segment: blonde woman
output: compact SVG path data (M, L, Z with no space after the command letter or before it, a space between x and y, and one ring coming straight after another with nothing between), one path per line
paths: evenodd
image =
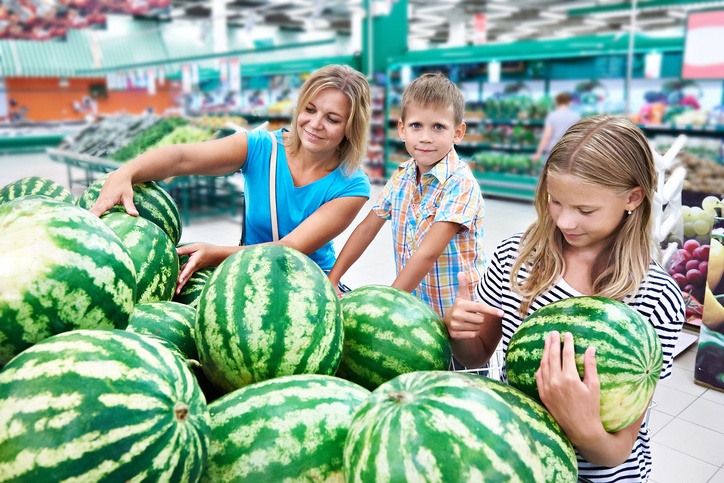
M466 290L460 290L452 308L444 315L455 357L468 367L477 367L488 361L501 339L504 352L517 328L527 316L548 303L575 296L596 295L623 301L643 315L653 326L662 343L664 357L662 379L670 376L675 342L685 319L683 297L675 282L652 257L655 247L652 238L652 201L656 183L656 173L650 148L644 134L626 118L601 115L582 120L572 126L552 150L545 164L535 197L537 219L525 232L506 239L498 246L477 289L477 301L473 301ZM572 336L553 332L547 339L540 369L536 375L539 393L543 402L568 436L577 451L580 475L592 481L646 481L651 470L648 427L643 413L635 423L615 433L606 433L600 420L599 386L594 351L586 350L584 380L562 368L575 371ZM468 286L465 277L459 276L462 288ZM562 365L560 357L571 359Z
M362 74L347 66L331 65L315 71L302 86L289 131L282 129L271 133L262 130L238 133L221 139L194 144L168 146L146 152L111 174L91 211L99 216L116 204L122 204L130 214L138 215L133 203L132 184L184 175L224 175L240 170L245 180L246 213L245 222L245 246L266 243L277 243L294 248L308 255L326 272L332 268L335 258L332 240L348 226L370 196L369 180L360 168L366 153L370 114L370 91L368 82ZM180 247L177 253L190 255L188 262L181 269L177 286L178 293L190 276L199 269L217 265L244 246L219 246L197 243ZM270 202L270 161L273 143L272 136L278 142L275 182L279 240L273 242Z

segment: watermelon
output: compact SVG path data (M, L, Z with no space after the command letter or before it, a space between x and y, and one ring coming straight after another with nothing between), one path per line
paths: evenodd
M140 216L152 222L161 228L171 239L174 245L178 244L181 237L182 229L180 213L177 204L169 194L154 181L135 184L133 188L134 194L133 201ZM94 205L109 174L105 174L93 182L79 197L75 202L83 208L89 209ZM113 212L118 211L125 212L125 207L118 205L107 211Z
M34 482L47 481L161 481L190 482L199 481L208 452L210 429L209 413L202 395L189 370L172 352L149 338L121 330L77 330L54 336L41 342L14 358L0 374L0 481Z
M212 383L225 393L252 383L287 375L310 373L333 375L337 369L342 351L343 330L339 302L335 291L325 274L310 258L294 249L278 245L259 245L246 248L230 256L217 267L206 283L197 308L196 344L204 372Z
M517 389L498 380L487 377L470 374L471 379L475 382L486 386L494 391L507 402L509 406L525 425L530 432L535 443L536 453L543 463L544 481L549 483L568 482L574 483L578 481L578 465L575 450L565 434L553 417L544 406Z
M60 201L70 203L74 203L75 199L71 192L57 182L41 177L32 176L20 179L5 186L0 190L0 204L7 202L20 197L31 195L45 196Z
M194 335L196 310L189 306L169 301L160 301L162 302L139 303L135 305L135 309L129 320L128 326L126 330L145 335L156 337L166 346L177 351L187 359L198 360L198 355L195 344Z
M543 469L541 460L536 454L535 443L525 424L495 391L471 380L471 375L445 371L420 371L402 375L379 386L362 405L353 418L344 447L345 481L350 482L404 482L433 481L438 482L507 481L536 482L543 481Z
M638 312L622 302L602 297L582 296L565 299L549 304L537 310L524 320L511 339L506 354L506 372L509 383L535 399L539 400L535 374L540 365L545 339L553 331L572 333L575 346L576 363L579 375L583 378L583 358L585 350L591 346L595 346L597 367L601 388L601 417L604 428L609 432L615 432L631 424L641 416L648 406L661 373L663 361L661 343L652 325Z
M430 307L408 292L388 286L372 285L358 288L345 295L341 300L344 328L344 340L343 353L337 375L371 390L403 373L424 370L444 370L449 366L451 354L447 331L442 320Z
M356 410L369 397L369 392L357 385L332 376L307 374L282 377L250 385L227 394L209 405L212 433L208 464L202 480L209 482L247 481L343 481L343 464L342 453L349 426Z
M167 234L156 225L141 217L137 217L119 212L110 212L102 215L101 220L109 226L118 236L129 251L136 270L137 292L137 303L144 303L171 300L174 294L179 274L179 261L175 246Z
M215 268L209 267L194 272L188 279L182 288L181 291L173 296L172 301L187 305L194 308L197 308L204 287L206 282L213 272Z
M32 194L0 205L0 367L23 350L52 335L75 329L125 329L134 306L136 295L136 274L130 255L117 236L100 219L75 205Z

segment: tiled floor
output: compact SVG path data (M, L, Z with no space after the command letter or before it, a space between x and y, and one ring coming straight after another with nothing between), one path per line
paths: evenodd
M673 376L658 386L654 398L657 405L651 412L650 423L653 433L653 444L654 467L651 481L658 483L724 483L724 393L696 385L693 379L696 349L696 333L687 331L681 339L690 344L675 360ZM343 281L352 287L375 283L390 284L395 276L390 228L385 226L369 249L351 269ZM490 254L497 243L505 237L526 227L534 217L534 209L530 203L487 199L486 204L486 254ZM43 176L68 186L68 177L65 165L52 162L43 154L0 156L0 187L23 176ZM229 217L194 219L189 226L184 227L182 241L201 241L219 244L237 244L240 233L240 221ZM338 237L336 243L338 250L356 225L368 213L369 202L348 230ZM373 198L380 188L373 185ZM75 188L74 194L79 195L79 188Z

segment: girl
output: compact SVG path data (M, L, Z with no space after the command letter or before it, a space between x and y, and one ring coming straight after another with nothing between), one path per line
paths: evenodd
M538 218L525 232L506 239L498 246L477 289L478 302L470 300L465 275L459 275L460 293L445 318L455 357L468 367L477 367L487 362L501 340L504 352L514 332L526 317L546 304L573 296L596 295L623 301L641 313L654 327L661 341L664 355L662 379L670 376L675 342L685 318L683 297L676 284L652 257L657 248L652 238L652 201L656 184L656 174L651 150L644 135L634 124L622 117L599 115L579 121L570 128L550 153L537 188L535 203ZM601 424L599 390L594 351L589 347L584 358L584 379L580 379L575 368L572 335L553 332L546 340L542 361L536 377L541 400L561 426L577 450L580 475L592 481L647 481L651 468L648 428L644 422L645 413L633 424L615 433L607 433Z

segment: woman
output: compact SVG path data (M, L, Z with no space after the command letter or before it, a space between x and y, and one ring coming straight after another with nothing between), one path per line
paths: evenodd
M99 216L116 204L123 204L129 214L138 215L133 203L132 184L184 175L225 175L240 169L245 179L246 215L245 246L266 243L276 243L294 248L308 255L325 271L330 271L335 259L332 240L348 227L371 194L369 181L359 167L365 158L370 114L370 91L368 82L362 74L347 66L329 65L314 72L302 86L291 124L291 132L284 129L270 133L261 130L240 133L220 139L194 144L167 146L146 152L110 175L91 211ZM177 286L177 294L191 275L199 269L220 264L228 256L244 248L244 246L218 246L197 243L178 248L178 253L190 255L188 262L181 269ZM270 204L272 135L278 144L275 182L277 223L272 223ZM279 239L275 242L272 227L278 227Z

